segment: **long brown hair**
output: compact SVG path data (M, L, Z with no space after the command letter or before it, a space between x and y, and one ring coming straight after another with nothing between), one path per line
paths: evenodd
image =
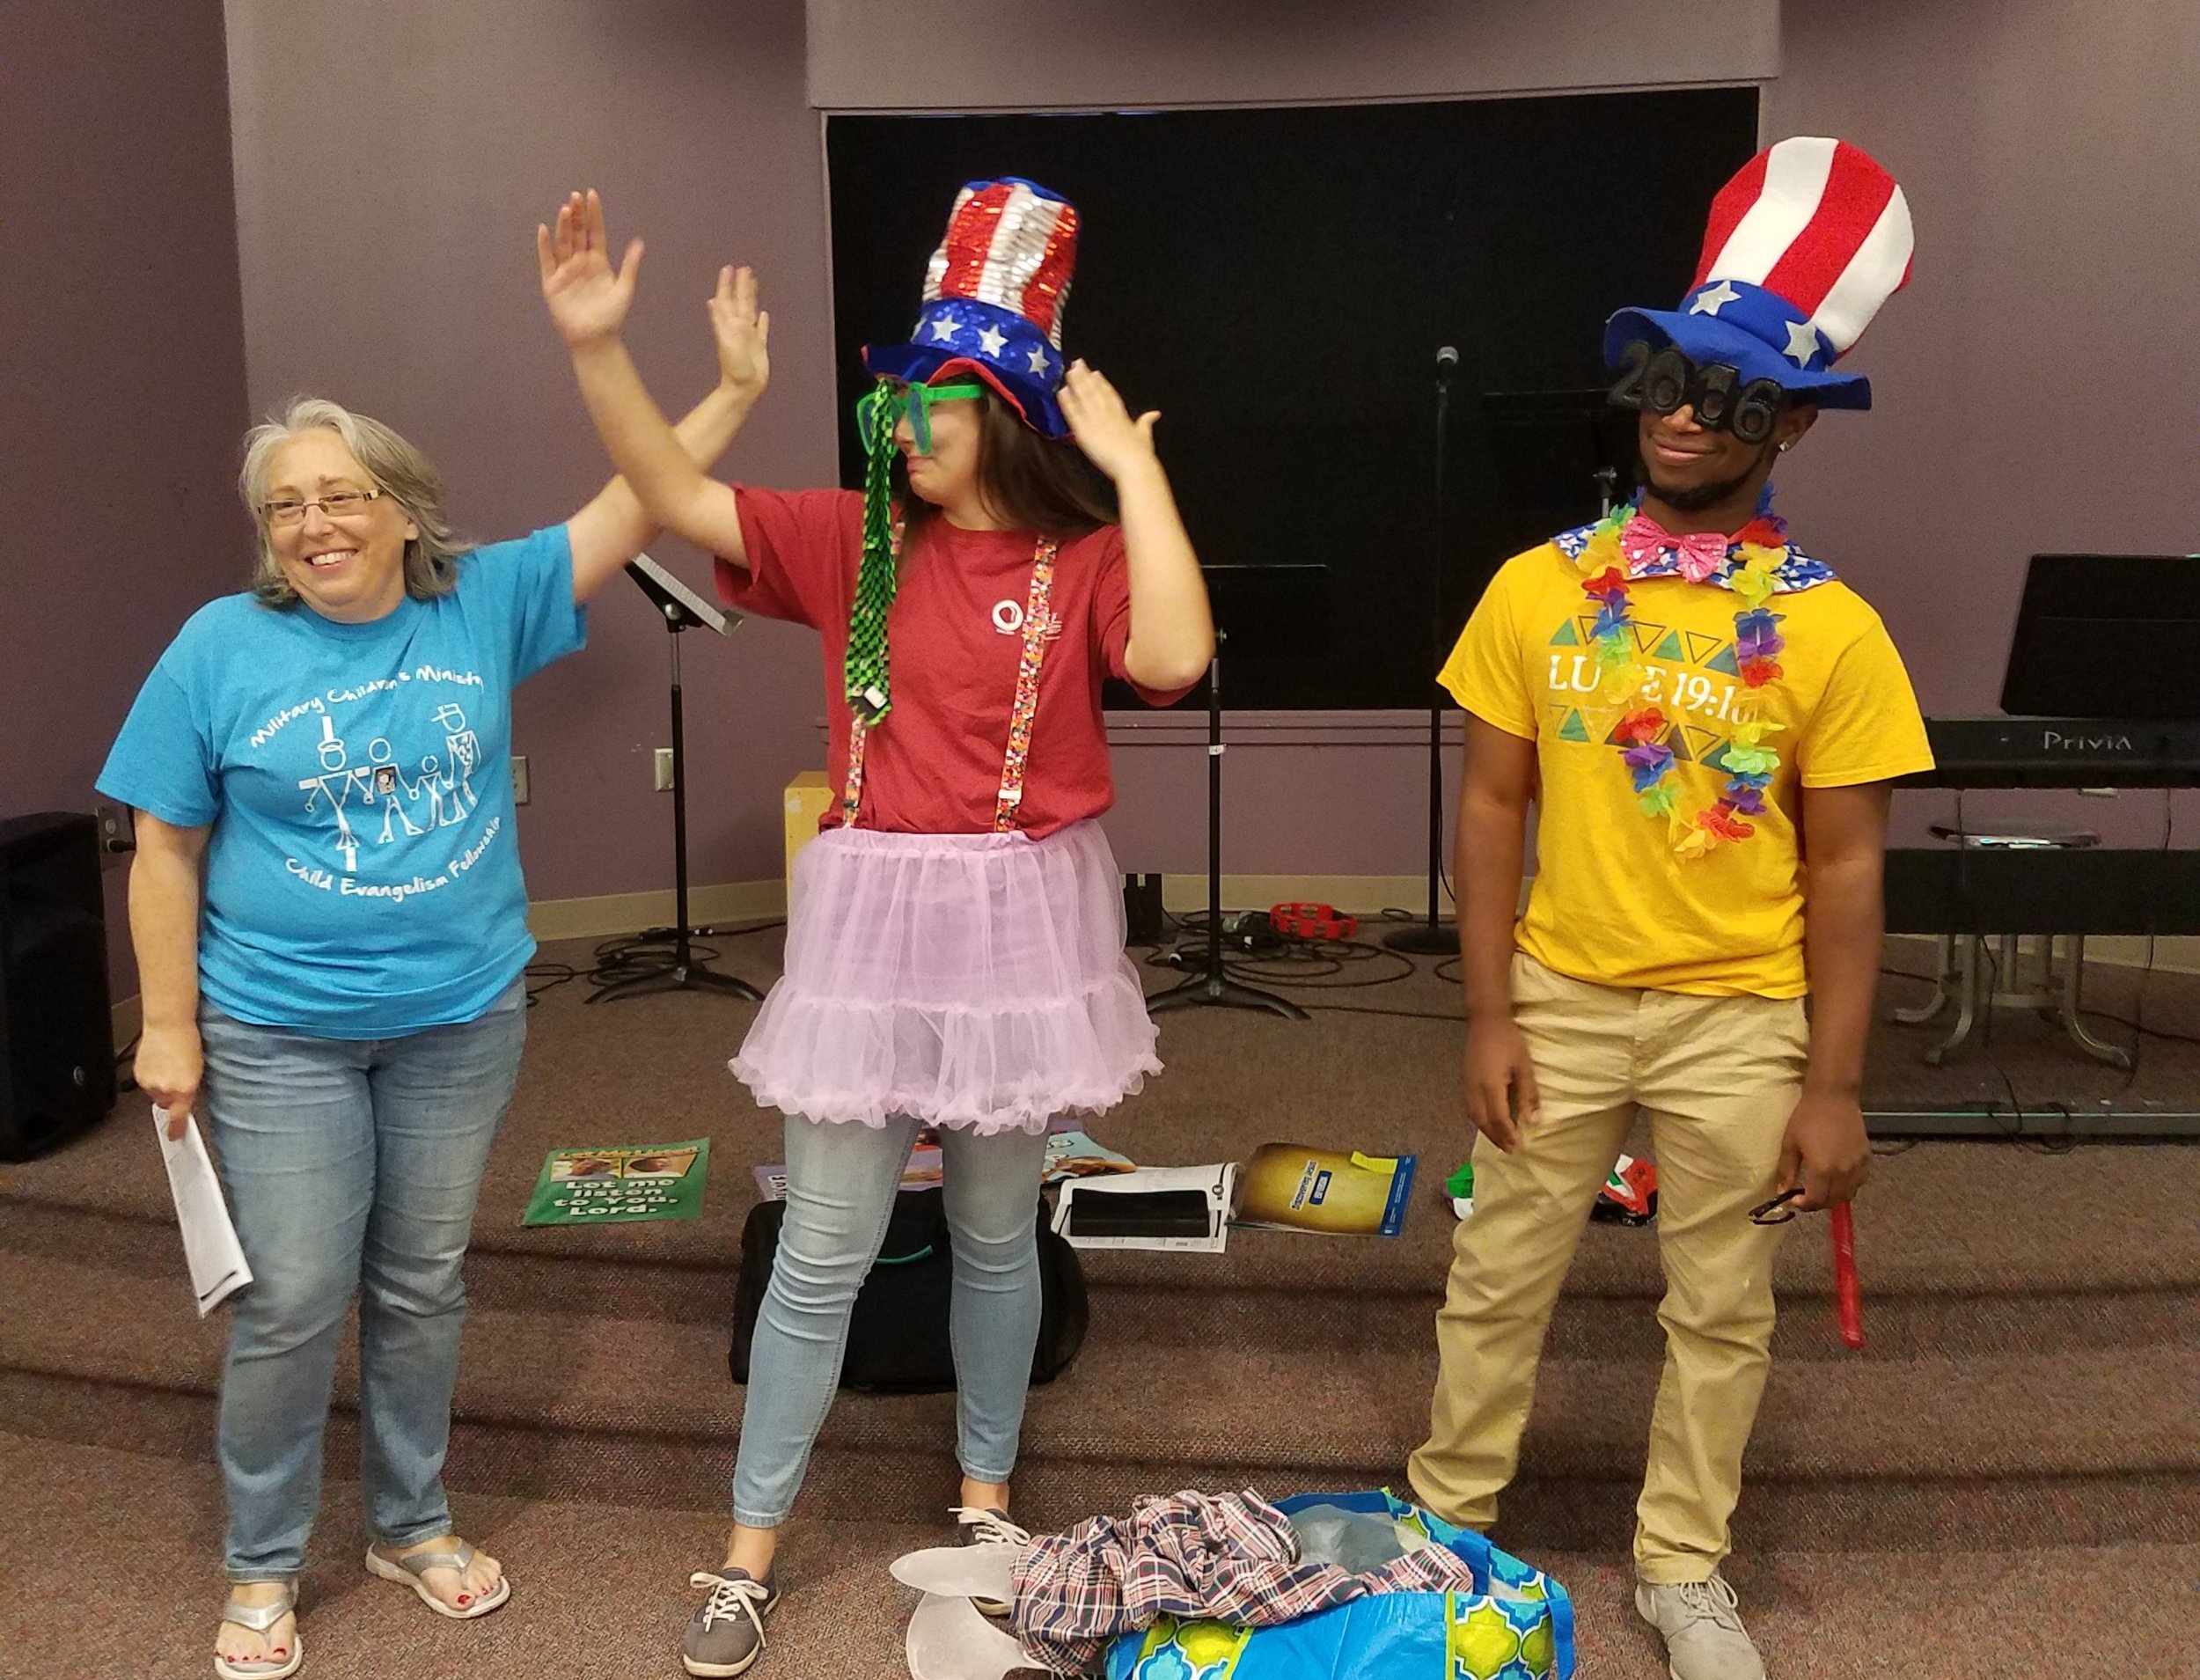
M1072 439L1048 439L1024 423L1014 407L988 385L982 399L977 453L977 478L980 498L988 513L1009 529L1029 530L1047 537L1074 539L1118 518L1112 488ZM940 511L908 488L905 459L897 451L891 465L891 492L912 531Z

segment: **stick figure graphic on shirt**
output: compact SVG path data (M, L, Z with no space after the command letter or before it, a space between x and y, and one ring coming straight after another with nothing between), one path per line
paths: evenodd
M416 837L426 832L414 825L404 810L405 799L400 797L400 792L409 796L410 790L404 788L401 774L392 761L392 746L386 738L378 737L369 746L371 772L371 793L384 801L385 816L378 844L389 844L393 840L392 822L401 824L406 834Z
M445 702L434 714L435 721L445 730L446 747L451 759L451 771L443 786L450 789L455 777L456 788L450 796L455 811L453 822L478 805L478 796L471 787L470 772L480 765L480 749L478 737L467 724L463 709L454 702Z
M356 873L358 840L349 824L345 808L356 789L364 803L371 803L374 793L371 771L366 767L349 767L346 744L334 733L333 719L322 715L322 737L317 749L321 767L321 774L301 779L297 785L308 792L304 809L310 815L319 799L326 795L337 825L336 847L347 873Z

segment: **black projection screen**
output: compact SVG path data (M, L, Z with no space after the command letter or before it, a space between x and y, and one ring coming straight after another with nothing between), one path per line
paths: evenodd
M1432 642L1447 643L1506 554L1596 511L1596 455L1631 459L1625 431L1560 393L1602 385L1601 323L1624 304L1674 304L1690 279L1710 198L1756 147L1757 95L1752 87L1415 104L1071 115L833 116L826 127L843 483L862 483L853 407L867 385L859 347L906 339L954 192L968 180L1013 174L1036 179L1075 203L1082 216L1079 266L1064 312L1065 351L1109 373L1135 410L1162 409L1161 451L1203 562L1234 569L1217 581L1217 616L1229 634L1226 693L1233 708L1419 708L1433 700ZM1440 627L1431 622L1435 537L1434 352L1456 346Z

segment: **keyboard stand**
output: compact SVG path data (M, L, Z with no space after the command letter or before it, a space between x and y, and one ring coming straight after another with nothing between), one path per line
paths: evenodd
M1948 1037L1923 1053L1928 1065L1942 1067L1970 1037L1982 1009L2030 1009L2059 1026L2083 1053L2124 1072L2132 1067L2130 1053L2096 1037L2084 1023L2079 1005L2084 960L2084 935L1998 935L1991 942L1984 935L1942 935L1938 937L1934 997L1919 1009L1891 1010L1890 1019L1905 1025L1923 1024L1938 1018L1954 1003L1958 1013ZM2054 957L2057 939L2065 942L2059 977Z

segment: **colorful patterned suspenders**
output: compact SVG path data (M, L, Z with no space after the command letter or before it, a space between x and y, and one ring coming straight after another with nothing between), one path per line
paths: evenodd
M1029 592L1022 625L1022 652L1010 719L1009 733L993 826L995 833L1012 832L1018 825L1041 669L1052 620L1051 597L1058 543L1042 539L1035 550ZM847 774L841 805L843 825L854 826L861 806L869 727L858 713L852 716Z

